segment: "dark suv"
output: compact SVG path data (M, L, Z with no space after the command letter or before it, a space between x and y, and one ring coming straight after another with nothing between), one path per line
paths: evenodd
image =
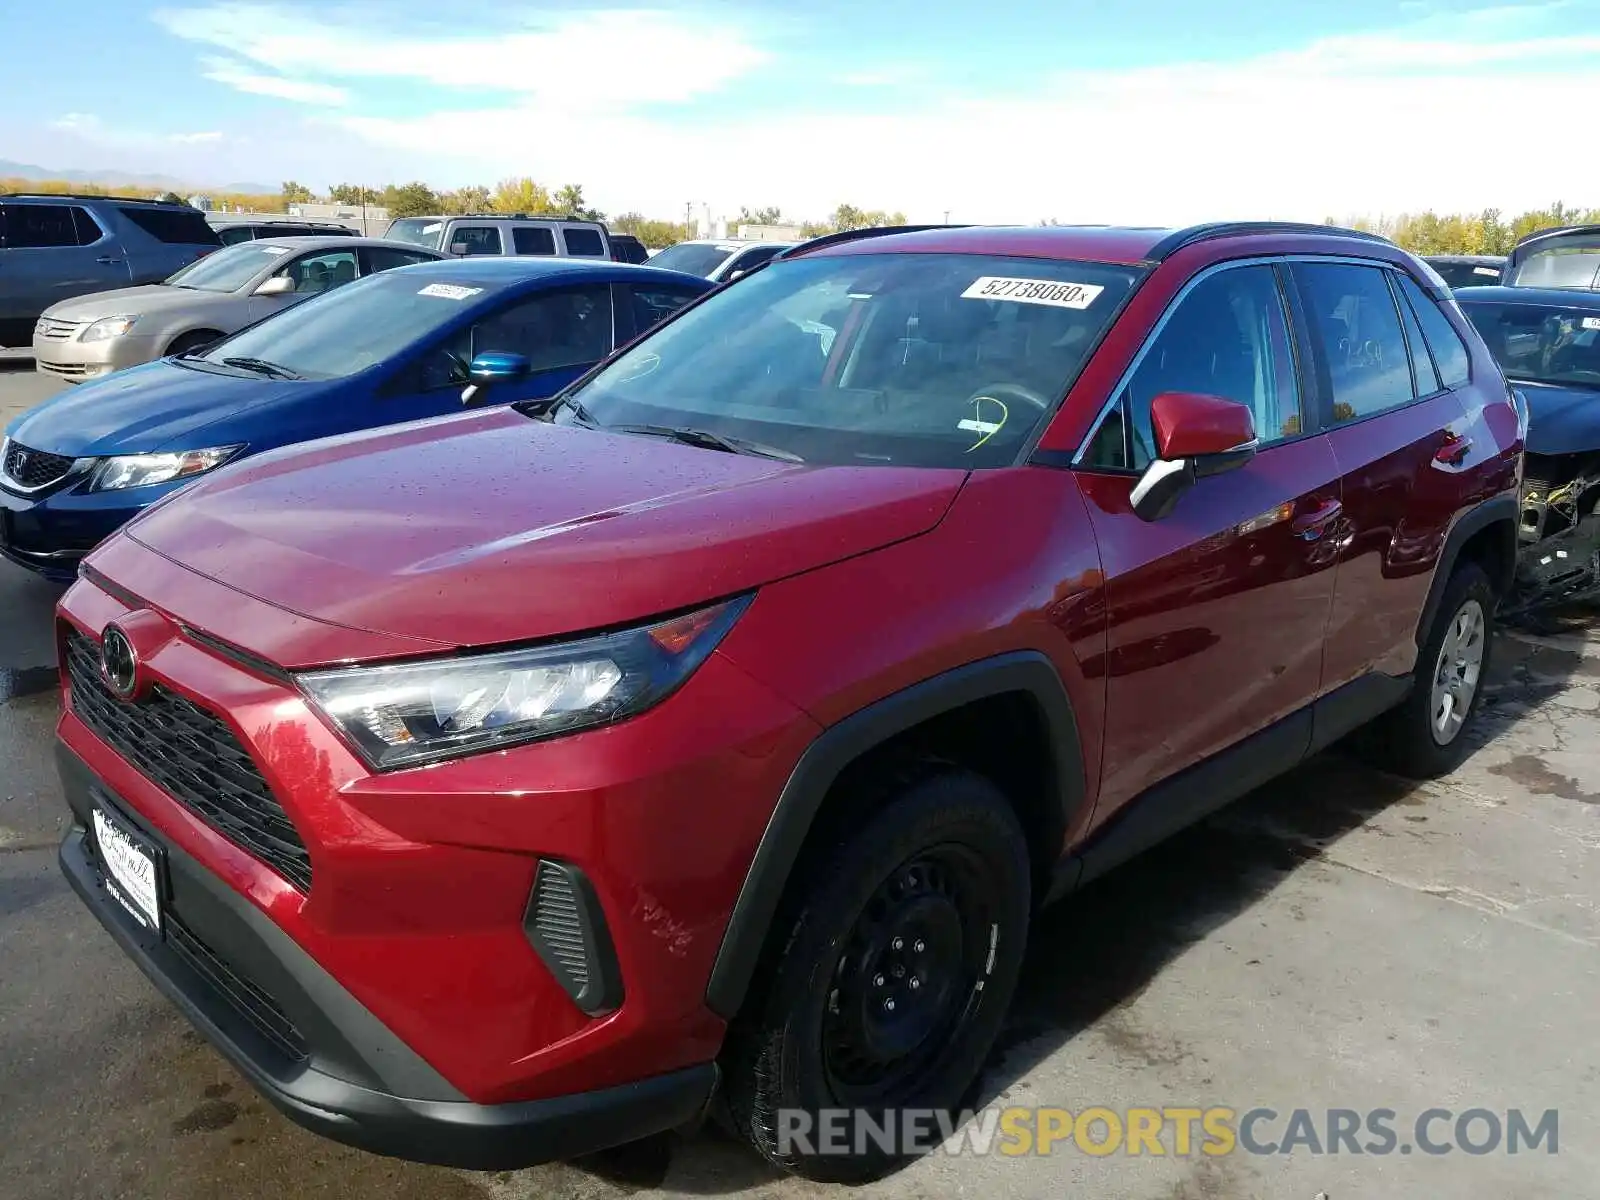
M222 245L201 212L182 203L90 195L0 194L0 346L30 346L35 321L51 304L80 295L160 281Z
M1388 241L1319 226L1214 225L1170 233L1114 228L927 228L822 238L685 308L557 398L276 451L219 470L151 509L95 551L59 608L65 699L59 760L74 819L60 853L71 883L120 944L238 1068L293 1119L332 1137L408 1158L491 1168L567 1156L692 1122L709 1107L782 1167L825 1179L877 1175L907 1147L870 1134L831 1156L784 1137L828 1109L871 1117L957 1106L987 1058L1014 988L1034 911L1350 733L1401 772L1433 776L1461 762L1514 552L1524 413L1439 278Z

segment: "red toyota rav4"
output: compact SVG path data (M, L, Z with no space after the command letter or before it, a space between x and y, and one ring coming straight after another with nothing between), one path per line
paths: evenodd
M1388 241L1330 228L1257 223L1180 230L933 228L848 234L809 243L689 307L552 401L361 433L255 457L155 506L92 555L59 609L66 693L59 760L75 822L60 851L65 873L117 941L225 1055L291 1118L334 1138L407 1158L487 1168L565 1157L693 1122L712 1107L776 1163L819 1178L868 1177L896 1160L873 1141L844 1157L807 1156L782 1145L783 1110L949 1108L964 1101L1002 1024L1034 910L1359 728L1397 770L1431 776L1461 761L1514 551L1523 411L1438 277Z

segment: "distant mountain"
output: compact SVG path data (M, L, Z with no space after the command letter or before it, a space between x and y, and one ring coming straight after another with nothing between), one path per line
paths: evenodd
M148 188L154 190L170 190L183 194L194 192L225 192L257 195L278 193L278 185L249 182L230 183L222 187L196 185L191 182L167 175L154 173L133 173L110 169L101 170L53 169L7 160L0 160L0 178L17 178L36 181L55 180L77 183L92 183L108 186Z

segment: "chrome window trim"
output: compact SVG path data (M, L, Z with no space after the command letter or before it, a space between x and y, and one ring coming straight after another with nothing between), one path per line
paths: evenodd
M1195 287L1213 276L1229 270L1255 266L1271 266L1282 263L1310 263L1358 266L1381 269L1398 270L1399 266L1385 259L1363 258L1348 255L1280 254L1232 259L1210 265L1188 280L1168 304L1127 367L1121 375L1070 460L1071 469L1082 468L1100 430L1174 313ZM1302 401L1305 396L1305 382L1302 377L1299 381ZM1293 321L1286 304L1285 317L1292 327Z

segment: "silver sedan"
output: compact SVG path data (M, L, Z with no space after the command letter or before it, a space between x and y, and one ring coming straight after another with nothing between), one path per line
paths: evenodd
M77 383L168 355L197 349L300 301L372 273L443 257L423 247L397 246L393 241L342 236L307 236L248 242L223 248L178 271L161 283L106 291L62 301L46 310L34 327L33 346L37 371Z

